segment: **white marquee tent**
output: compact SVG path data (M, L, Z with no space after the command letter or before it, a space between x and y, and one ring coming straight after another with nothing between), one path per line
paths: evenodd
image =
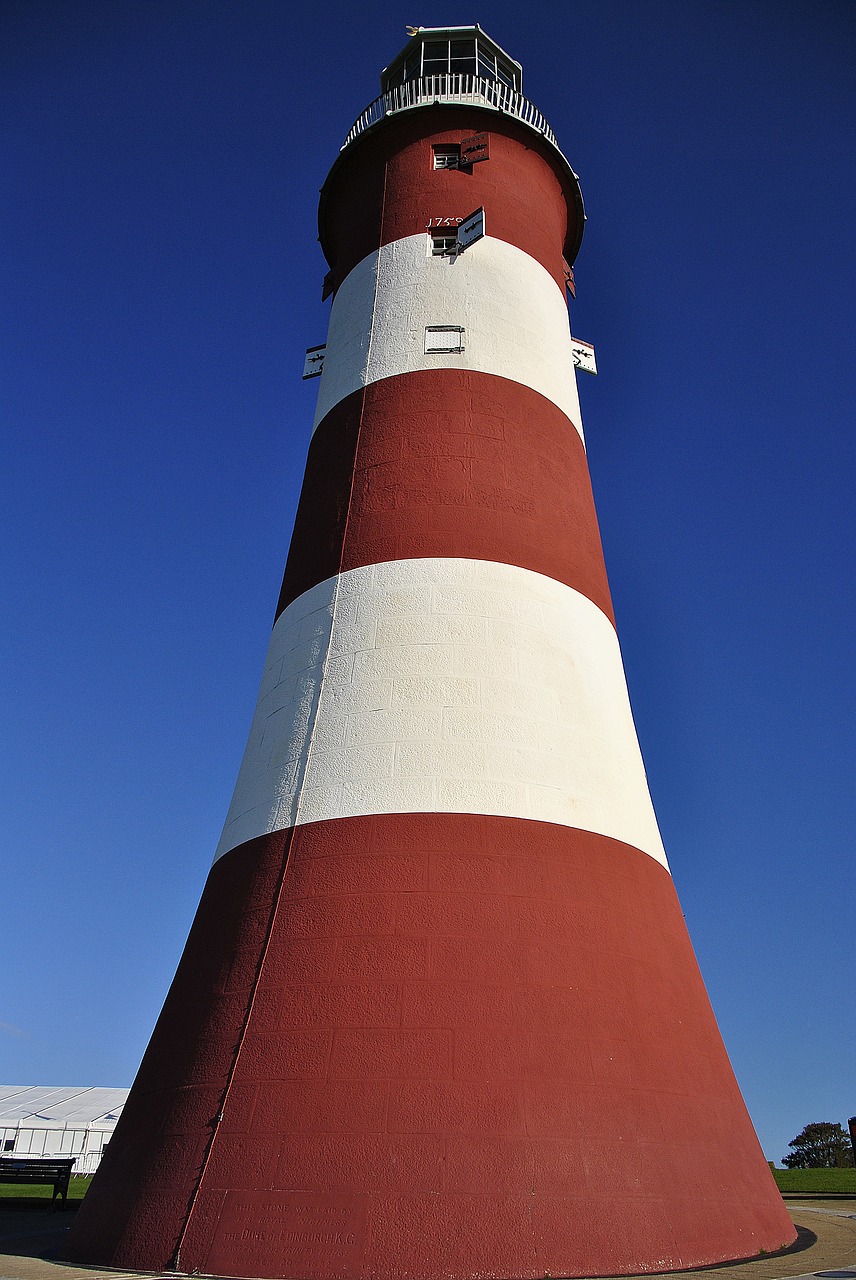
M18 1086L0 1085L0 1152L6 1156L31 1157L76 1156L73 1174L90 1174L98 1167L103 1149L113 1131L129 1092L128 1088Z

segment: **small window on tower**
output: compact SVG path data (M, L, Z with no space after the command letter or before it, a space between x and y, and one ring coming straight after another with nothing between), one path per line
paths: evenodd
M433 166L434 170L443 169L456 169L460 167L461 161L461 145L445 144L433 146Z
M425 332L424 354L441 353L464 353L464 327L455 325L435 325L426 327Z
M431 231L431 248L432 256L453 256L457 250L457 228L446 228L441 231Z

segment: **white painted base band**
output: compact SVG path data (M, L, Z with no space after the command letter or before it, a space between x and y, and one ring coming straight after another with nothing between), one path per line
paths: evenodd
M246 840L300 823L376 813L427 812L479 813L551 822L598 832L635 846L667 865L648 789L629 704L618 641L612 623L586 596L548 577L512 565L473 560L439 558L398 561L352 570L318 584L287 607L274 626L259 698L237 783L216 858Z
M324 366L320 380L315 425L341 400L368 383L418 370L447 368L466 369L491 374L527 385L559 406L582 436L581 420L566 303L555 281L535 259L505 241L484 236L457 257L431 257L428 233L391 242L359 263L340 286L333 303ZM463 350L459 353L425 353L425 329L437 325L463 326Z

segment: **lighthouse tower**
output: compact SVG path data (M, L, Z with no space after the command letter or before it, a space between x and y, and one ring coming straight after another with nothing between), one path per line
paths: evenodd
M327 347L310 352L309 372L322 371L306 474L255 716L222 838L181 963L115 1135L73 1230L68 1256L118 1267L256 1277L416 1280L633 1274L707 1264L780 1248L795 1237L741 1100L691 949L652 808L628 700L588 476L565 291L584 225L579 184L541 113L522 95L521 67L477 27L419 29L382 77L382 95L359 117L323 186L319 219L332 307Z

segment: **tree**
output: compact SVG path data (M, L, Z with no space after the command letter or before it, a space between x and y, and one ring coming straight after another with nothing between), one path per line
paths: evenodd
M808 1124L788 1145L794 1152L784 1157L783 1164L789 1168L831 1168L854 1167L853 1149L849 1136L840 1123L819 1122Z

